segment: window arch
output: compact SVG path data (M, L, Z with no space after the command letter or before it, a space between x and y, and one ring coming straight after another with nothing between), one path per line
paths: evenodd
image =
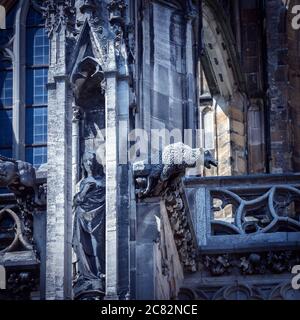
M15 1L13 7L9 12L7 18L7 30L0 30L0 43L1 47L0 54L0 154L11 157L15 157L21 160L25 160L32 163L37 168L41 165L47 162L47 104L48 99L46 86L48 79L49 53L49 42L45 28L45 22L43 16L38 10L37 6L30 5L30 1Z

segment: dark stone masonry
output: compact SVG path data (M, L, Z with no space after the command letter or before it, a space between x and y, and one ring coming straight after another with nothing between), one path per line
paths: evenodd
M300 300L300 291L294 288L292 271L300 262L300 22L294 10L297 0L66 0L0 0L0 4L6 10L6 29L0 29L0 300L253 300Z

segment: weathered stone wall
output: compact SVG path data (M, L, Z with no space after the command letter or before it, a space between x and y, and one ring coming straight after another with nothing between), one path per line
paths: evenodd
M137 210L136 245L136 299L155 299L159 300L163 299L168 300L176 297L184 277L183 270L178 254L175 243L173 233L170 226L169 220L164 203L158 198L153 198L137 203Z
M291 120L291 113L288 102L288 72L289 68L287 59L288 47L286 29L286 8L282 0L271 0L266 2L266 26L267 48L267 61L265 61L268 74L268 89L267 93L268 97L270 125L270 169L272 173L292 172L292 143Z
M259 1L248 1L244 0L237 4L238 7L235 13L236 33L236 38L237 44L240 49L240 57L247 90L250 100L247 107L247 118L244 126L247 131L248 139L247 147L248 149L248 165L249 173L264 173L267 169L266 157L265 128L265 98L264 90L265 86L264 79L264 65L263 36L263 16L262 3Z
M293 154L293 167L294 171L299 172L300 168L300 112L300 31L292 28L292 24L291 22L294 15L291 14L292 7L300 2L296 0L291 0L289 6L288 14L286 23L287 23L288 50L288 63L289 67L288 82L289 85L288 90L288 95L290 110L290 114L292 123L293 135L293 146L292 150Z
M136 117L136 127L145 129L148 133L150 139L150 130L155 129L160 130L164 129L171 130L176 129L178 133L176 139L184 140L183 128L196 129L196 123L195 119L196 113L196 79L194 57L196 50L195 30L192 20L187 19L185 8L185 4L179 7L173 3L159 1L145 2L140 7L143 19L141 23L140 36L141 41L138 48L140 60L138 68L141 76L139 84L138 113ZM155 150L158 148L159 133L162 136L164 146L170 144L169 137L157 131L152 135L150 144L152 149ZM142 157L147 158L147 155L141 154ZM190 142L191 145L195 140Z
M176 299L184 278L183 270L178 254L174 239L174 237L164 203L162 201L161 205L160 218L158 221L160 229L160 238L158 242L154 244L155 270L155 295L156 299L165 300Z
M218 168L211 172L205 171L205 175L217 174L221 176L246 174L248 169L247 156L247 136L246 113L248 101L243 84L241 68L238 58L238 54L232 28L230 22L225 15L225 10L217 6L215 2L207 0L203 5L203 34L204 52L205 58L202 59L202 65L209 83L215 116L215 120L213 124L215 127L215 151L219 164ZM208 130L211 128L203 128L200 123L200 128Z
M228 106L224 103L215 110L216 142L215 148L220 165L217 175L235 175L243 173L279 173L290 172L299 168L299 158L297 148L297 142L299 134L298 117L298 94L299 88L298 73L299 67L298 32L292 28L291 22L292 18L291 9L296 1L288 1L288 8L282 0L272 0L264 2L240 0L230 4L228 1L220 1L216 4L209 0L204 0L204 45L212 71L211 77L215 82L209 81L212 96L215 97L215 85L227 102ZM230 99L226 99L226 91L219 78L221 75L227 85L230 81L231 66L233 71L238 68L239 63L241 67L241 82L235 77L235 85L246 95L244 100L231 94ZM222 37L222 33L235 36L229 42L224 36L220 43L224 47L221 53L225 58L227 49L231 48L238 58L238 62L228 58L220 65L230 66L225 73L217 66L220 61L216 39ZM206 35L206 16L210 9L212 18L207 19L208 28L213 30ZM214 14L214 5L219 7L219 14ZM222 11L226 18L226 25L222 24ZM229 146L225 143L226 135ZM223 166L230 167L227 171Z

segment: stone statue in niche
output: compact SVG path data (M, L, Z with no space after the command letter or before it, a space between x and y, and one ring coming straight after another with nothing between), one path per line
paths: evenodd
M104 73L101 67L95 58L91 57L86 57L78 64L77 71L72 77L72 81L74 85L73 92L74 90L75 101L76 105L77 105L84 109L89 109L103 104L104 100L104 90L105 82Z
M83 156L84 179L80 182L80 191L74 196L74 219L73 242L73 248L77 258L77 273L74 285L74 293L76 299L101 299L104 294L105 253L105 176L103 168L97 161L95 153L91 152L86 152Z
M78 123L80 135L79 140L79 144L78 157L81 157L85 150L94 150L97 152L98 148L105 142L105 91L105 82L104 73L98 61L93 57L89 56L82 59L77 65L76 70L72 76L75 104L80 111L81 115Z

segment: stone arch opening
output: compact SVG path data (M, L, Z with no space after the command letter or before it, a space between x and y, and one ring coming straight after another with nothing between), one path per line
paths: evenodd
M202 34L203 48L203 53L201 58L200 103L200 119L204 119L205 115L204 111L209 107L214 113L214 122L207 128L204 123L200 124L204 137L214 132L214 144L211 148L219 162L219 167L214 172L204 173L224 176L229 175L239 175L248 173L247 152L247 147L246 108L248 104L248 100L245 91L245 86L234 46L234 39L230 27L226 24L225 20L222 16L222 9L217 6L213 1L205 0L202 7L203 17L203 30Z

